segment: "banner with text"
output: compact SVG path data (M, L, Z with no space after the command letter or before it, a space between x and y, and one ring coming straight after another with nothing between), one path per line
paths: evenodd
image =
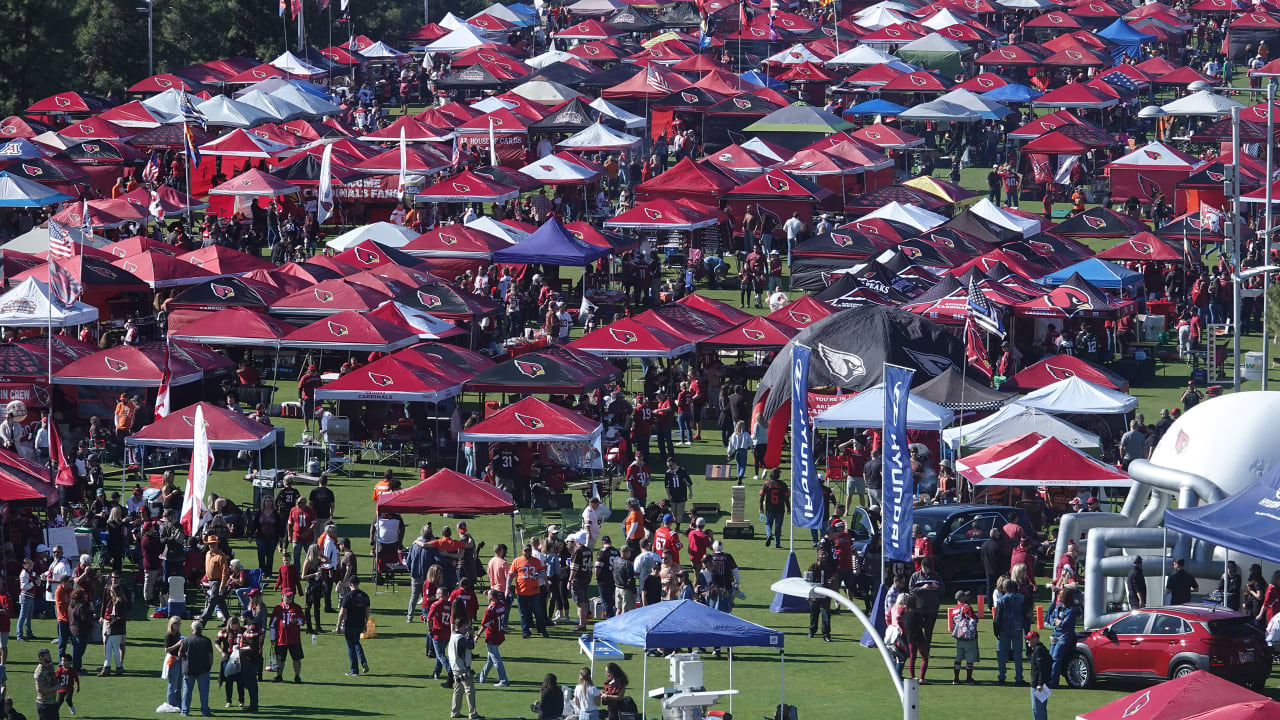
M907 435L907 417L910 390L914 371L899 366L884 364L885 397L882 468L883 478L883 549L885 559L895 561L910 561L912 556L913 492L914 487Z
M825 501L816 476L811 417L808 411L808 371L811 352L809 348L798 345L793 348L792 373L792 486L791 490L792 506L792 522L795 527L810 529L821 529L825 521Z

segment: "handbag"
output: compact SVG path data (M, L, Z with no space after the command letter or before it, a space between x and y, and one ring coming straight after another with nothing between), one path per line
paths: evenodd
M240 655L240 649L235 647L230 654L228 660L224 663L223 672L224 676L229 677L237 675L241 672L242 665Z

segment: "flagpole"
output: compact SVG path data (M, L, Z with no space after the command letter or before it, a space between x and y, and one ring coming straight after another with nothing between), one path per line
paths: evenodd
M969 339L968 335L971 322L971 313L966 309L964 332L964 340L966 347L965 358L961 365L962 382L961 382L958 430L958 441L954 451L952 467L956 480L957 501L960 501L962 479L959 473L958 461L961 459L964 442L963 436L964 414L964 393L967 375L968 355L967 348Z

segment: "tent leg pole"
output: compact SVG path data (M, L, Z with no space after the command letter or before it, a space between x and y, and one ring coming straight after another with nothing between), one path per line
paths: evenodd
M734 690L733 677L733 649L731 646L728 650L728 656L729 662L728 666L729 678L729 689ZM731 715L733 711L733 697L732 693L729 697L729 711Z
M782 717L786 717L785 706L785 651L780 651L780 704L783 709L783 713Z
M647 648L645 648L642 670L642 697L641 716L642 720L646 719L645 708L648 696L647 679L647 660L648 656L647 652Z

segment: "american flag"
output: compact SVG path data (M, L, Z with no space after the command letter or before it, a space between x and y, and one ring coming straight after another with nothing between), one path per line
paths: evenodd
M656 90L668 93L672 92L670 85L654 67L650 66L646 68L646 84L650 87Z
M144 182L154 184L158 182L161 168L158 154L153 150L149 159L142 171L141 175Z
M1003 336L1004 332L1000 316L993 308L990 302L981 291L975 278L971 278L968 289L967 300L967 311L972 320L990 333Z
M83 286L72 277L68 271L55 261L48 262L49 284L51 297L57 305L65 309L73 308L83 291Z
M60 223L50 220L48 226L50 245L49 249L51 257L62 258L71 258L76 254L74 242L68 229Z
M1105 83L1118 91L1122 96L1129 97L1135 96L1139 94L1139 88L1136 82L1131 78L1119 71L1115 71L1102 77L1101 80Z
M462 162L462 155L458 137L456 133L453 139L453 143L451 159L451 165L456 169Z

